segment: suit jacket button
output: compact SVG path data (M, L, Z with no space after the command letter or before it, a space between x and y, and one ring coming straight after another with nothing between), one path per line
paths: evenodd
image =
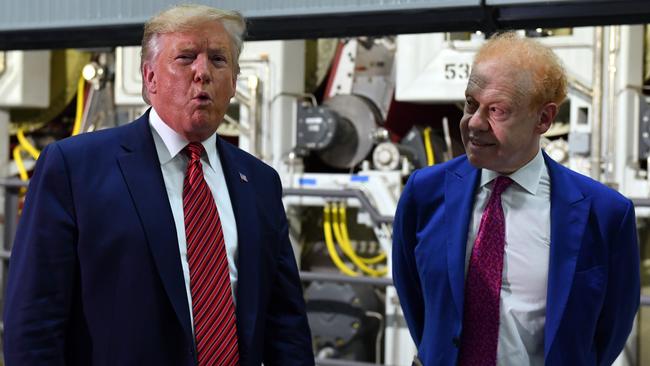
M453 345L457 348L461 347L460 346L460 339L457 337L453 337L452 340Z

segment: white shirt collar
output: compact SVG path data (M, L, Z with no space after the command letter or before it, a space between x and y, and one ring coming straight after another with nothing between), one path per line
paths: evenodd
M520 186L530 193L534 195L536 194L540 181L542 170L544 167L544 161L542 153L540 149L534 158L524 166L508 176ZM481 176L480 187L483 187L502 174L491 170L482 169Z
M189 141L172 129L157 113L152 106L149 115L150 126L158 133L164 144L165 149L159 149L159 159L162 166L177 156L189 142ZM215 165L215 159L218 159L218 152L216 148L216 132L205 140L201 142L204 147L210 167L214 169Z

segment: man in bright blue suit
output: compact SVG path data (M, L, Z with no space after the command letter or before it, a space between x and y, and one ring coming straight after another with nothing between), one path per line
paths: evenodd
M535 41L506 33L491 38L477 53L466 91L466 100L460 126L466 154L451 161L414 172L409 179L398 206L394 226L393 267L394 280L409 329L418 349L418 361L425 365L610 365L622 350L632 326L639 304L640 287L639 258L634 209L631 201L604 185L557 164L540 149L540 136L549 129L566 94L567 83L563 67L551 50Z
M215 133L235 92L239 56L246 23L238 13L203 6L189 5L175 7L158 14L145 25L142 60L143 96L153 107L137 120L125 126L79 136L51 144L41 153L30 186L12 252L4 317L4 349L6 366L107 365L205 366L212 365L314 365L311 341L297 268L288 236L288 226L281 198L281 184L277 173L263 162L220 139ZM193 192L203 192L203 200L191 200Z

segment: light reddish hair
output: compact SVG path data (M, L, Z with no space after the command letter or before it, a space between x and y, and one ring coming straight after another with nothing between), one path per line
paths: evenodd
M514 31L494 34L479 50L474 59L474 65L487 61L496 61L515 68L526 74L532 81L531 107L540 107L547 103L552 102L560 105L567 96L567 87L568 83L564 67L555 53L548 47L533 39L519 36Z

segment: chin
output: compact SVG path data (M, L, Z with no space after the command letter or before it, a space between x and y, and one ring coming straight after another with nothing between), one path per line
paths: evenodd
M207 115L195 115L192 119L191 123L193 128L197 130L207 130L218 127L219 121Z
M477 168L484 168L491 169L487 166L485 157L479 157L475 154L468 153L467 156L470 163L472 165Z

